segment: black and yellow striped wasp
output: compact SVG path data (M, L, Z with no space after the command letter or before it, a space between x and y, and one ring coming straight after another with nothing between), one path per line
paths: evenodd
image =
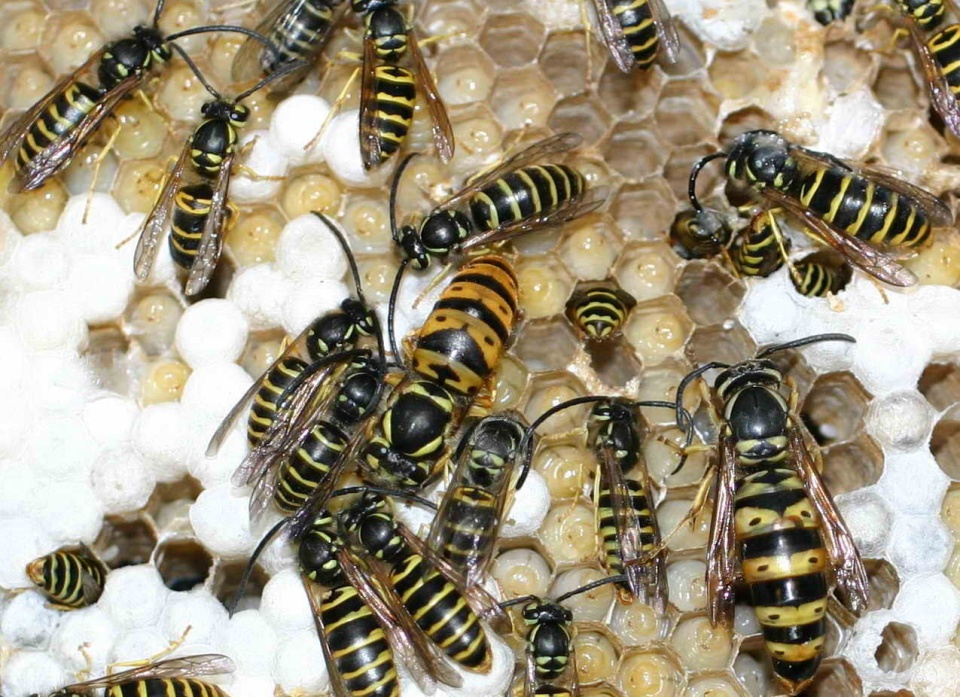
M352 452L354 442L363 432L362 426L378 405L384 388L385 362L379 320L365 299L356 262L344 236L324 215L316 213L343 248L354 282L356 297L344 300L339 309L322 315L312 322L290 343L260 378L256 380L224 419L211 439L207 452L208 456L215 454L235 422L251 402L247 433L251 451L234 473L232 480L236 486L253 485L250 506L251 519L257 519L272 501L281 513L290 514L297 510L323 482L334 485L342 467ZM378 346L373 350L354 348L365 337L372 337Z
M481 583L495 552L515 466L522 457L521 447L527 427L519 414L506 413L487 416L471 424L462 435L452 459L456 464L452 477L448 483L427 538L428 545L462 575L468 586Z
M854 0L807 0L807 7L813 15L817 22L825 26L837 21L842 21L851 14L854 6Z
M733 626L734 586L741 577L746 582L778 680L791 696L800 693L814 677L821 662L826 630L826 616L831 577L842 602L855 614L866 609L868 588L866 573L852 537L819 475L817 450L812 450L796 412L796 392L769 356L778 352L827 341L856 341L843 333L812 336L767 348L752 359L733 365L711 361L685 376L677 390L678 406L689 383L709 370L720 369L713 388L715 411L721 423L716 467L714 507L707 550L708 617L714 625ZM699 512L707 491L702 487L693 511ZM678 423L689 424L678 412Z
M142 664L127 670L67 686L52 693L48 697L85 697L103 691L104 697L140 697L144 695L164 695L168 697L230 697L217 685L197 679L202 676L229 673L235 671L232 659L220 654L199 654L168 659Z
M167 175L156 202L142 225L134 259L135 274L141 282L146 281L158 252L161 238L169 227L169 247L174 263L189 272L184 292L189 296L202 292L216 269L231 214L227 194L237 152L238 130L244 127L249 117L249 109L241 102L269 83L299 68L299 64L290 64L232 98L226 98L213 88L194 63L177 45L173 44L204 87L215 98L202 105L201 112L204 119L187 141L173 167ZM187 183L188 163L196 176L193 182ZM260 38L263 48L273 50L264 38Z
M6 162L13 156L15 172L9 186L11 192L18 193L35 189L62 170L122 100L133 93L145 80L154 66L162 66L172 59L171 41L196 34L219 31L253 34L250 30L239 27L216 25L192 28L164 36L156 28L166 0L158 0L151 26L136 26L131 36L106 44L71 74L61 79L44 97L7 127L0 136L0 161ZM83 82L80 77L89 72L95 72L97 80L96 86Z
M832 156L792 144L779 134L768 130L747 131L735 138L729 152L717 152L701 158L693 167L689 182L689 197L695 211L703 211L695 190L697 177L705 164L717 158L726 158L725 171L728 179L745 183L773 208L779 208L796 217L809 235L840 253L848 263L878 279L895 286L910 286L917 282L915 275L896 261L890 252L918 249L929 240L932 227L952 225L953 215L948 207L931 193L879 170L848 163Z
M562 133L538 141L468 181L465 187L438 205L417 225L396 226L396 195L403 172L413 155L404 161L395 174L390 197L391 222L393 239L400 248L405 261L418 269L427 269L433 256L444 258L454 253L493 244L550 226L561 225L595 210L603 204L604 198L600 190L589 192L585 177L574 168L563 164L535 164L538 160L576 148L583 139L576 133Z
M54 608L66 610L80 609L96 603L102 593L107 572L106 568L84 544L76 550L61 549L33 560L26 567L27 577L47 596Z
M320 54L336 26L341 8L346 6L343 0L279 0L257 25L256 31L267 38L277 51L268 50L262 43L249 38L244 41L235 58L232 67L232 79L237 82L242 82L280 71L286 72L292 64L306 66L312 63ZM290 70L295 73L299 68Z
M619 334L631 310L636 304L636 300L612 280L603 283L587 282L578 284L565 306L565 315L576 330L582 340L592 342L603 342L615 337Z
M587 396L574 398L551 407L533 421L528 430L528 437L543 423L558 412L585 404L594 404L587 421L588 439L598 460L593 486L593 493L598 537L601 543L600 563L611 574L625 574L618 586L618 595L623 602L630 602L634 596L662 612L666 604L666 560L655 512L654 491L642 452L646 429L639 411L640 407L676 408L672 402L638 401L610 397ZM526 454L517 484L518 489L523 485L532 460L531 448ZM689 423L691 417L681 408L679 416Z
M646 70L650 68L657 56L662 54L668 62L675 62L680 46L679 37L673 21L662 0L593 0L603 40L619 69L627 74L635 69Z

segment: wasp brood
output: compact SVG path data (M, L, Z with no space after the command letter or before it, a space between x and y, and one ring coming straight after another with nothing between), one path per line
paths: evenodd
M867 577L852 537L819 476L816 456L811 452L794 408L795 392L785 386L784 376L767 356L776 352L824 341L855 341L847 335L830 334L814 336L768 348L753 359L733 365L713 362L701 366L682 380L677 395L678 405L689 382L710 369L722 369L713 386L721 425L715 501L707 551L708 614L712 623L732 627L735 581L742 575L760 624L777 678L790 695L798 694L813 680L822 660L831 577L842 601L856 614L867 608Z
M583 340L595 342L605 341L619 334L631 310L636 304L636 300L628 293L613 283L590 283L577 287L566 304L566 316Z
M84 545L78 551L60 550L33 560L27 566L26 571L29 578L47 597L57 609L73 610L89 606L96 603L102 593L107 570L102 565Z

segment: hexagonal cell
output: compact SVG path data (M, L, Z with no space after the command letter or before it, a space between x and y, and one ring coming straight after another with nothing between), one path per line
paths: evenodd
M713 670L721 670L727 666L733 653L733 638L731 633L720 626L712 627L709 620L704 615L680 620L671 637L670 644L686 669L694 671Z
M180 540L174 539L163 543L158 547L155 559L157 569L163 580L165 586L175 591L188 591L205 582L213 563L212 557L198 542L191 540Z
M582 563L596 558L598 547L595 513L592 507L578 503L560 502L551 507L537 532L537 537L550 557L558 563Z
M718 361L730 364L735 364L754 354L755 350L755 345L752 339L743 327L737 322L731 321L729 329L727 323L709 326L698 326L691 337L688 348L688 355L698 363L704 363L712 361Z
M498 583L506 599L532 594L545 598L549 588L552 572L544 549L536 542L535 549L529 546L502 551L491 564L490 574Z
M851 40L839 40L825 44L824 54L823 74L831 85L840 93L848 93L861 84L872 82L873 77L871 68L873 64L872 56L867 52L860 49Z
M55 77L41 65L34 55L28 56L4 56L4 70L0 75L0 103L8 110L28 109L42 98L55 85ZM11 123L10 118L6 118L4 124L5 128Z
M555 107L549 119L549 126L555 132L573 132L581 134L587 146L597 143L608 131L611 119L603 107L588 95L577 95L570 97L566 97L560 100Z
M738 136L747 131L772 128L775 121L769 113L758 107L751 106L730 113L723 119L719 136L719 142L724 146Z
M960 401L960 367L951 363L932 363L925 368L920 378L918 388L919 390L937 410L943 410Z
M664 88L656 105L655 119L660 128L659 133L666 142L676 146L687 146L709 141L714 137L716 115L718 106L708 87L698 80L681 80L669 82Z
M526 402L522 409L525 418L530 422L539 417L543 412L560 403L586 394L583 385L568 372L557 372L534 376L526 393ZM549 434L567 434L583 426L586 420L588 406L579 406L564 410L548 419L537 431L541 436Z
M47 20L47 11L36 3L7 3L0 11L0 48L12 51L24 51L34 49L38 46Z
M679 50L675 62L671 63L661 58L659 62L659 67L663 72L672 77L688 76L699 71L707 66L707 57L702 43L697 35L691 31L681 22L674 22L679 38Z
M674 149L663 169L663 175L674 194L679 200L683 200L687 195L691 170L694 164L705 155L716 152L716 147L708 145L697 145ZM698 191L709 191L709 185L705 186L704 182L710 182L710 174L704 171L704 175L698 177ZM722 174L721 168L717 167L716 170Z
M594 631L578 631L577 635L574 640L574 647L580 681L585 684L597 682L610 679L614 673L618 659L618 654L613 642L601 633Z
M494 403L495 411L502 411L515 408L519 402L526 389L529 379L529 372L525 366L511 355L507 355L501 361L495 376L495 387L496 393Z
M796 54L794 45L793 28L789 27L776 17L768 17L763 21L758 29L758 34L753 42L755 51L759 54L759 61L767 66L776 67L786 67L794 62Z
M622 246L621 235L608 216L593 214L576 220L564 227L560 250L560 258L576 279L597 281L605 279Z
M256 206L242 212L225 237L225 243L237 265L242 268L261 263L273 262L276 245L286 221L282 214L271 206Z
M258 565L254 566L247 581L242 595L237 599L236 595L242 579L247 570L247 564L235 562L218 563L213 578L213 591L219 601L229 610L234 613L249 609L255 609L259 608L262 591L269 579L269 575Z
M659 242L665 240L665 232L672 221L676 198L672 194L663 179L656 177L639 184L626 184L612 197L609 210L620 229L628 240L638 240Z
M517 67L530 64L535 60L546 33L544 26L531 15L524 13L515 12L489 16L480 37L480 44L499 66L506 67Z
M690 680L684 693L684 697L749 697L749 693L744 690L742 686L729 676L710 675L702 677L697 677Z
M86 12L58 12L49 16L44 29L44 34L39 46L39 53L50 65L55 75L63 75L72 72L86 61L106 40Z
M573 289L573 280L562 264L552 256L528 258L521 259L516 268L520 287L521 304L528 319L534 319L562 313L567 299Z
M933 429L930 445L931 450L942 471L951 479L960 480L960 408L954 407L948 411Z
M170 350L173 346L177 324L183 312L183 307L179 300L166 291L157 291L140 296L126 315L125 326L127 333L136 341L147 356L159 356Z
M184 362L172 359L162 359L146 365L141 378L141 386L139 402L142 406L179 400L191 372L190 367Z
M622 658L616 682L625 697L638 697L651 694L651 686L664 694L678 694L683 682L683 671L673 656L661 649L651 651L626 651Z
M62 172L60 179L66 186L71 195L84 195L92 191L109 192L113 184L118 168L118 159L114 152L106 150L98 144L89 143L77 150L69 165Z
M690 370L690 365L678 361L668 360L663 365L644 370L644 377L638 390L637 399L646 401L657 400L673 401L676 397L676 391L680 382ZM640 409L648 423L663 425L668 424L673 425L675 415L669 409L644 407ZM696 390L690 389L685 394L683 398L684 406L689 409L695 409L699 403L699 397Z
M752 52L745 50L733 53L718 52L714 58L708 70L711 84L724 99L733 100L747 98L764 81L764 72L763 67Z
M680 355L693 330L693 325L681 301L675 296L670 295L638 305L632 312L624 328L623 334L646 365L657 365L672 356Z
M613 273L619 284L639 302L666 295L673 291L675 285L678 266L675 256L667 245L660 243L631 243L621 252L617 265L613 268Z
M868 611L891 608L900 588L899 576L894 566L884 559L868 559L863 562L868 575L869 587L869 598Z
M387 204L381 200L365 196L350 196L343 213L343 222L348 229L352 231L351 240L353 251L365 254L390 252L394 249L391 236L389 210Z
M591 359L591 367L604 384L615 387L625 388L629 382L637 380L642 376L643 365L632 352L626 348L621 340L615 340L593 345L588 348Z
M837 495L872 485L878 481L883 471L883 455L881 449L867 436L865 435L854 441L833 445L823 451L823 480L832 494Z
M525 365L528 371L539 372L563 369L572 361L579 343L572 329L565 320L558 318L530 322L525 325L514 349L517 356Z
M684 303L692 319L699 324L708 325L723 321L734 316L746 292L745 286L726 270L715 262L695 260L685 264L675 292Z
M557 96L552 85L535 66L528 66L515 70L503 71L497 76L490 101L499 120L506 129L513 130L531 126L545 126L557 100Z
M874 653L879 668L886 672L901 673L909 669L914 663L919 653L916 630L909 625L897 622L890 622L881 633L881 643Z
M811 434L820 445L828 445L849 439L862 430L864 414L871 396L850 372L826 374L816 379L800 408L800 415Z
M919 97L920 91L917 81L913 79L909 68L905 66L894 67L886 64L879 72L872 88L878 100L886 109L891 110L914 108Z
M563 444L553 444L540 447L536 452L532 467L544 477L548 489L553 500L573 498L583 493L583 484L589 480L590 472L596 465L596 458L591 450L581 445Z
M131 370L131 360L129 354L130 344L127 338L116 326L104 326L90 331L87 346L83 353L85 366L93 372L100 388L127 395L132 388L133 374Z
M158 197L166 176L166 169L160 162L152 160L133 162L122 162L119 167L111 193L126 213L147 213L151 211Z
M106 518L95 545L100 557L111 568L116 568L147 563L151 558L157 543L156 531L147 521L140 517L128 518L111 516Z
M463 32L472 37L482 25L485 5L466 0L451 3L447 0L437 0L422 3L419 8L418 17L418 25L425 30L426 35L436 35Z
M657 123L650 120L639 122L622 121L616 124L604 149L605 159L608 164L629 180L637 181L659 173L666 159L668 149L664 144L659 132Z
M456 144L456 153L448 168L453 172L462 175L472 175L487 164L489 157L500 152L503 145L503 130L499 122L486 104L477 103L461 109L450 115Z
M634 72L626 76L609 60L607 66L598 84L598 97L611 114L618 116L633 114L639 117L643 117L651 113L657 104L660 93L667 81L663 72L657 68L644 72Z
M839 695L861 695L863 691L862 683L854 668L847 660L838 658L823 663L815 679L807 689L806 693L812 697L835 697Z
M558 94L564 96L584 93L594 78L587 74L588 59L587 54L588 41L593 55L597 56L604 49L589 36L585 39L584 33L577 31L561 31L551 33L543 47L538 62L540 69L553 85ZM593 60L594 66L600 65L599 61Z
M438 89L445 104L449 106L478 101L487 101L491 93L496 73L496 68L488 55L472 45L459 45L442 52L436 62L435 77Z
M616 596L615 587L611 584L606 584L576 594L564 600L563 605L572 611L577 621L603 622L608 614ZM598 568L584 566L575 568L558 574L550 589L550 597L555 598L568 593L579 590L593 583L598 582L607 577L606 572Z

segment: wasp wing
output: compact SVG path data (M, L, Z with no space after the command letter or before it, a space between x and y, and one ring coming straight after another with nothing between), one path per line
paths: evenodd
M915 21L909 20L907 22L913 41L914 47L925 75L933 105L949 130L960 137L960 102L953 93L941 68L936 61L927 43L928 39Z
M185 288L186 295L193 296L203 291L215 271L222 250L224 230L227 213L227 195L235 153L231 152L225 156L217 173L209 208L196 256L190 268Z
M815 462L800 431L792 427L789 432L791 447L796 454L797 470L807 494L821 518L824 539L837 586L848 608L858 614L867 608L868 582L866 572L851 534L818 473Z
M439 204L432 212L434 213L458 206L474 194L491 184L509 172L520 168L532 163L545 156L566 152L579 146L583 137L575 133L565 132L538 141L503 161L469 179L464 188Z
M636 60L631 47L624 33L622 26L614 14L610 5L610 0L593 0L603 40L619 69L625 73L629 73L636 65Z
M661 55L670 63L676 62L680 49L680 41L676 25L662 0L648 0L651 14L655 24L660 44Z
M180 187L182 176L191 152L191 143L188 141L166 179L157 201L142 226L134 258L134 268L136 277L142 282L147 280L159 249L161 237L168 228L172 209L175 197Z
M378 107L376 89L376 76L375 72L377 64L375 45L373 39L364 36L361 75L361 89L359 123L359 135L360 147L363 165L365 170L370 170L380 165L385 158L381 145L381 138L377 124Z
M72 693L84 693L97 689L103 689L126 683L150 679L163 679L196 678L208 675L230 673L235 670L235 665L229 657L219 654L200 654L191 656L177 657L142 665L120 672L68 686L61 691Z
M432 123L432 131L434 143L440 160L445 164L453 158L455 146L455 141L452 127L444 104L439 94L433 77L426 65L415 34L412 30L409 34L409 49L416 78L420 90L423 94Z
M734 520L734 508L736 464L736 452L732 438L723 438L720 446L715 499L707 549L706 589L708 600L708 616L712 625L721 625L727 628L733 627L734 587L738 574Z
M348 690L340 673L327 641L327 629L322 616L322 594L327 591L317 584L302 577L304 588L310 603L315 625L329 675L332 697L353 697L353 693Z

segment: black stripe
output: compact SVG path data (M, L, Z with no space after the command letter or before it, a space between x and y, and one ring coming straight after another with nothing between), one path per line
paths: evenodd
M803 644L824 636L826 627L825 618L821 617L816 620L807 624L788 626L772 626L766 625L762 626L764 638L771 642L789 644Z
M805 499L807 495L803 489L781 489L779 490L747 496L736 496L735 501L735 510L740 510L749 507L772 511L782 515L787 508Z
M764 533L741 540L741 558L745 560L775 556L789 556L802 551L823 548L822 538L818 530L806 528L787 528Z
M824 598L827 594L827 584L825 575L819 572L789 578L769 580L748 584L751 597L751 605L765 607L798 606Z
M517 308L516 301L516 296L493 275L481 272L472 272L465 269L463 272L457 274L451 284L451 289L458 283L472 283L487 289L493 292L515 313ZM449 290L440 296L442 300L446 294L454 294ZM515 280L512 274L511 275L511 280Z

